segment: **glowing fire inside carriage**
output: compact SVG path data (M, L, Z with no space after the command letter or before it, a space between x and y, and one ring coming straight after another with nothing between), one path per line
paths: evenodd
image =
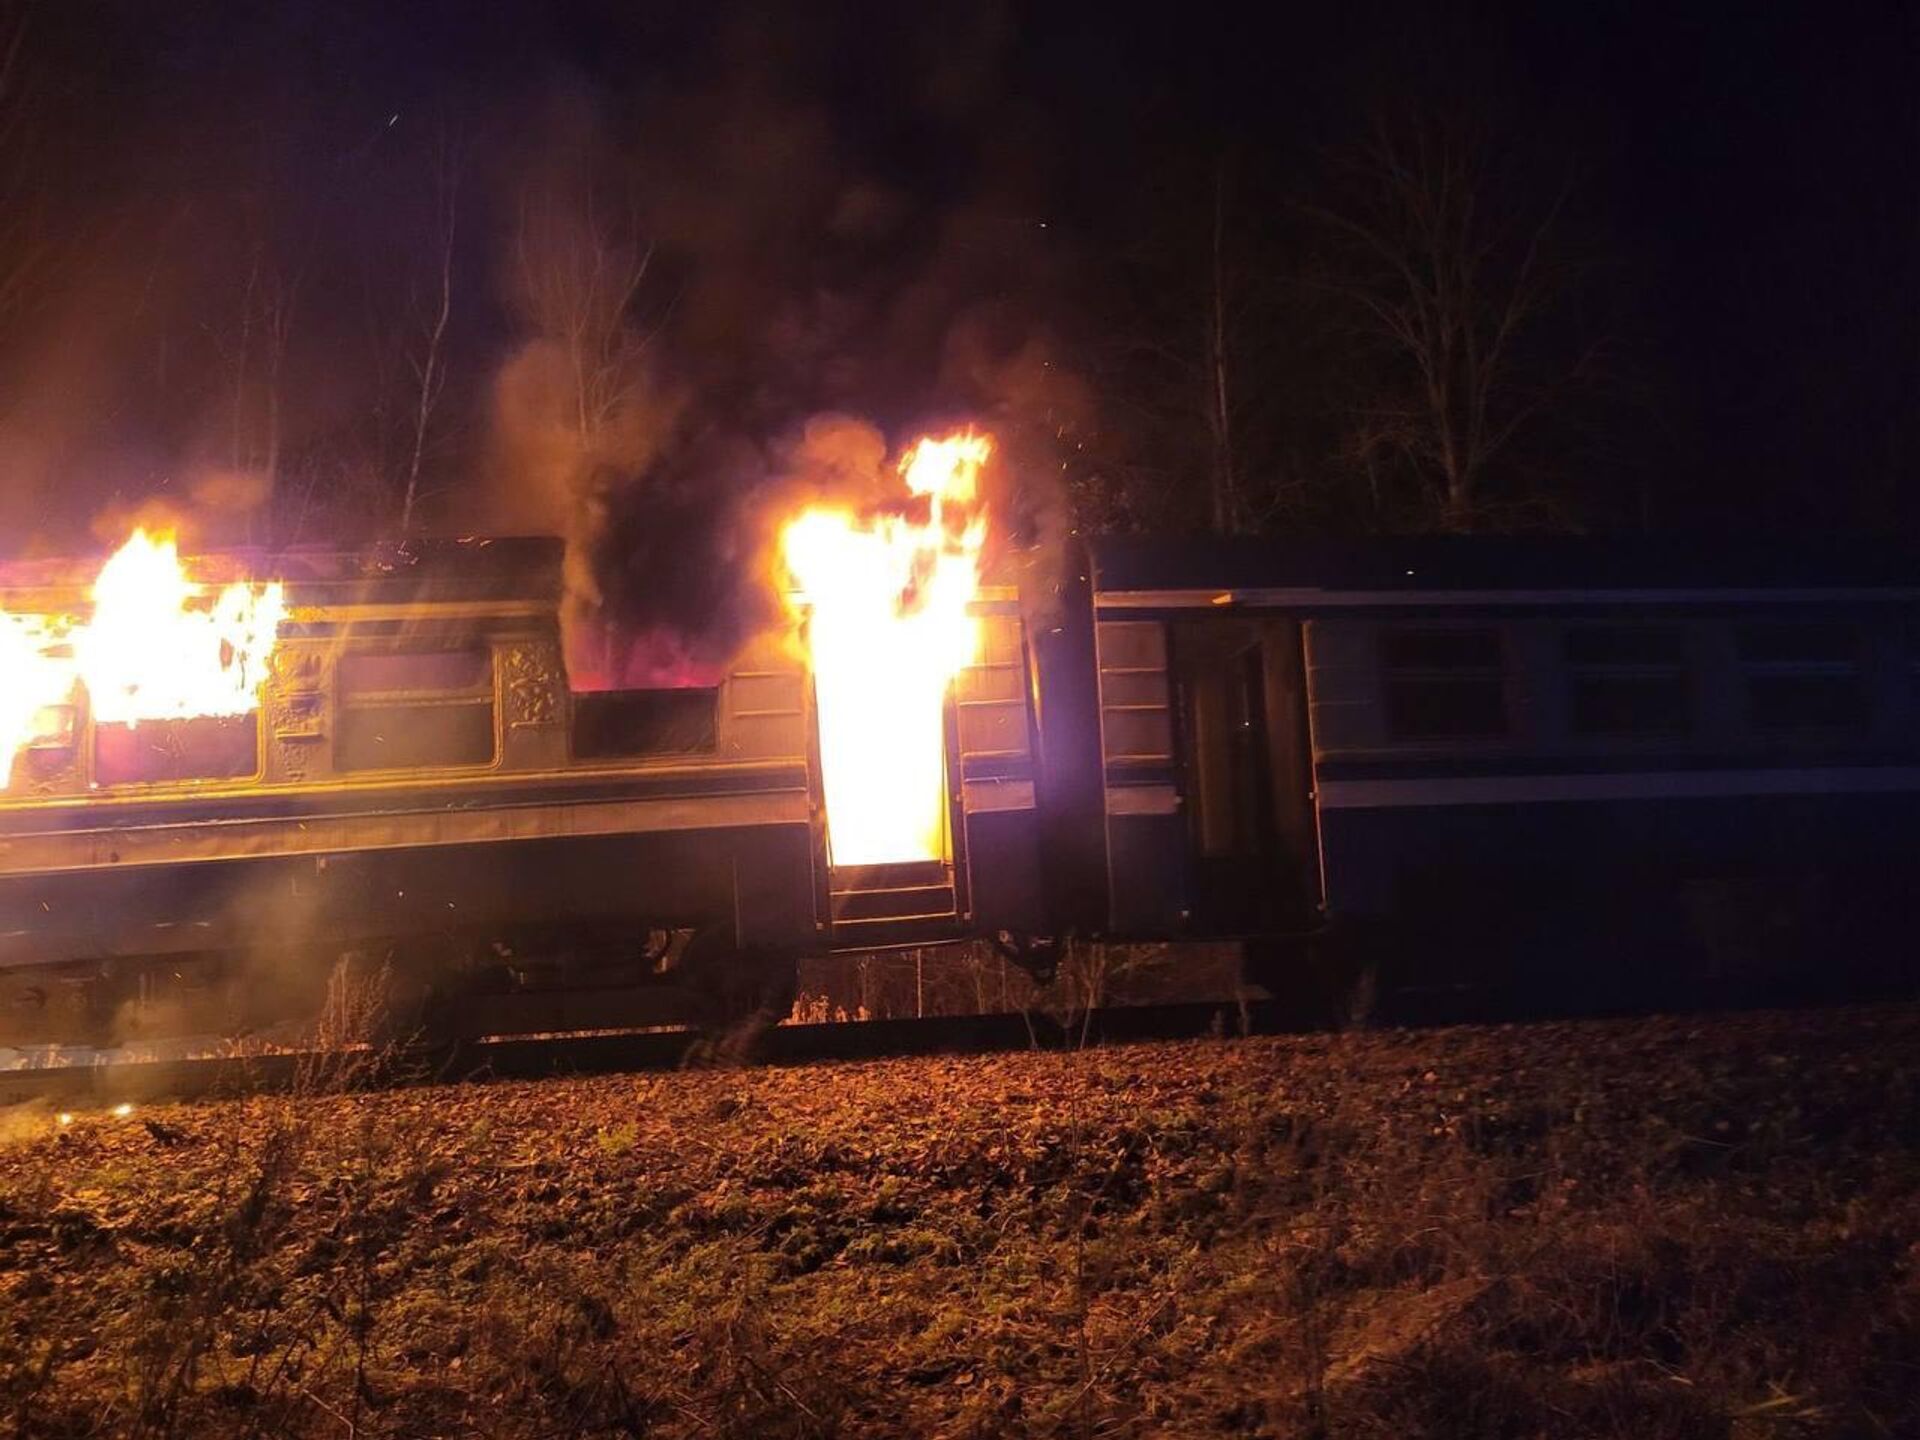
M832 857L842 867L950 859L945 802L945 709L953 679L979 652L979 622L969 609L977 595L988 519L978 491L979 473L991 454L990 438L970 432L919 441L899 464L903 494L873 514L825 504L808 509L784 527L781 556L796 587L814 681L822 773ZM235 582L218 588L190 580L172 535L138 529L101 567L92 587L90 616L0 613L0 758L9 774L18 757L38 746L71 744L76 706L82 697L96 725L136 727L143 722L248 716L256 711L287 607L282 583Z
M88 617L0 613L0 757L10 769L20 753L37 745L70 743L74 706L82 691L96 723L130 727L153 721L246 716L256 710L285 608L281 584L236 582L217 588L193 583L180 561L174 536L137 529L103 566L92 586L93 611Z
M755 636L703 686L647 674L598 692L569 666L561 542L542 538L427 540L361 552L288 551L267 577L226 557L183 562L172 536L138 531L101 566L30 563L0 577L0 912L28 923L0 926L0 1044L223 1031L295 1017L331 964L380 960L436 998L435 1034L483 1035L704 1016L702 973L746 975L744 994L772 993L800 954L924 943L1039 924L1021 625L1009 587L981 584L989 521L979 482L992 442L967 432L921 441L899 462L895 494L862 508L828 499L785 517L778 561L763 577L791 597L789 623Z
M950 686L980 650L980 624L969 608L979 592L987 519L978 490L979 473L992 452L988 437L968 432L919 442L899 465L905 493L901 503L870 515L821 506L804 512L783 533L783 555L799 589L813 677L830 850L837 867L948 860L945 715Z

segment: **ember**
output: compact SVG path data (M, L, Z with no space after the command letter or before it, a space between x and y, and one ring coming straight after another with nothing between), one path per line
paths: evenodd
M965 432L943 439L922 439L899 464L906 495L884 511L864 515L827 507L811 507L785 528L782 550L807 615L807 642L814 677L829 844L837 866L947 858L944 788L946 695L955 674L975 657L979 627L968 608L978 589L987 516L977 494L978 474L992 451L989 437Z

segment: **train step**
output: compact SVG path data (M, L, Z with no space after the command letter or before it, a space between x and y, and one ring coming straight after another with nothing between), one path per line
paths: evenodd
M843 935L864 937L891 933L887 927L909 934L958 932L958 904L952 873L944 863L934 861L876 865L837 867L830 873L829 910L838 944L871 944L878 946L921 941L884 938L855 941L843 939Z
M835 893L830 895L830 912L835 924L850 921L917 918L956 915L957 907L954 889L949 885L923 886Z
M938 860L883 864L836 866L830 870L830 890L836 894L950 886L951 876L947 865Z
M832 949L844 952L886 950L951 943L966 938L967 932L957 914L938 914L897 916L834 922L832 929Z

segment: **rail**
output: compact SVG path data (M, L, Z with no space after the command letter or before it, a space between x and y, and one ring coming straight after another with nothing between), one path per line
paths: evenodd
M0 1107L37 1098L82 1106L283 1092L309 1086L358 1088L654 1071L728 1064L803 1064L939 1054L960 1054L1144 1040L1165 1040L1299 1028L1300 1016L1264 999L1241 1006L1229 1001L1099 1009L1068 1014L1038 1012L743 1028L727 1034L669 1031L489 1040L397 1047L381 1052L282 1052L258 1055L50 1066L0 1071Z

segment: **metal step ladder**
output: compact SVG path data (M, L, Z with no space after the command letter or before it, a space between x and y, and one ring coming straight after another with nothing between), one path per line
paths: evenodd
M840 950L869 950L935 944L960 938L963 934L952 868L939 860L892 864L834 867L830 873L829 898L833 948Z

